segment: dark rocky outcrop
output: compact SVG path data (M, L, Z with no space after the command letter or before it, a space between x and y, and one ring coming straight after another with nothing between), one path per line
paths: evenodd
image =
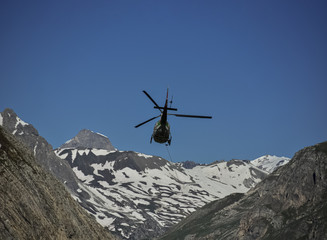
M210 203L206 205L192 214L173 228L164 236L160 239L237 239L245 240L264 239L327 239L327 142L326 142L298 151L289 163L279 168L261 182L252 190L245 194L232 194L222 199Z
M38 165L32 151L22 143L0 126L0 239L114 239L111 234L97 223L70 195L59 181Z
M198 165L200 164L193 162L195 161L191 161L187 160L188 161L181 162L181 165L186 169L191 169L197 166Z

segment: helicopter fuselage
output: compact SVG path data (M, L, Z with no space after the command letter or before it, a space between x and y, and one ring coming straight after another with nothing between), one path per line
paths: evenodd
M159 143L163 143L168 142L169 144L171 139L170 130L170 126L168 122L166 120L166 123L164 124L161 123L161 121L159 121L155 124L154 128L153 133L151 138L153 138L155 142Z
M155 142L159 143L163 143L168 142L169 146L170 145L171 139L170 130L170 126L167 120L168 100L168 92L166 100L165 105L163 108L163 112L162 112L160 120L156 122L155 126L154 127L153 133L151 137L151 142L153 138Z

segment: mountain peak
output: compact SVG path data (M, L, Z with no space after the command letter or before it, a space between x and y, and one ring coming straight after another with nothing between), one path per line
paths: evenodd
M12 109L8 108L7 108L2 112L0 112L0 125L5 127L8 131L17 136L18 135L20 136L24 134L37 136L39 135L37 130L30 124L25 122L21 119L18 116Z
M284 165L290 161L290 158L284 157L280 157L273 155L264 155L250 162L257 167L266 171L270 173L274 171L277 168Z
M109 139L105 136L99 133L97 133L87 129L82 129L75 137L63 144L60 148L90 148L105 149L110 151L112 150L116 150L111 143Z

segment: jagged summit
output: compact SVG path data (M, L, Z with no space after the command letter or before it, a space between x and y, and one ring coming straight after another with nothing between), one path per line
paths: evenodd
M69 148L92 148L110 150L108 151L116 150L115 148L107 137L99 133L97 133L87 129L83 129L73 138L65 143L61 146L60 145L60 149Z
M14 135L21 135L26 134L38 136L39 134L37 130L31 125L25 122L17 116L13 109L7 108L1 113L0 111L0 126L3 126Z

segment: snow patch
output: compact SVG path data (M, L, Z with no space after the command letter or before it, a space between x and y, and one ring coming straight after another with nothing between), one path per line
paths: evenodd
M274 171L276 168L284 165L290 161L290 158L284 157L280 157L273 155L265 155L263 156L258 158L250 162L252 164L257 167L270 173Z
M71 143L70 142L74 139L71 139L67 141L66 140L65 144Z
M77 149L73 149L71 153L72 153L72 164L76 158L78 150Z
M34 156L36 156L36 150L38 143L38 141L37 141L34 147L33 153L34 151Z
M3 124L3 120L2 113L0 113L0 126L4 125Z
M80 198L74 195L71 195L75 201L79 202L80 204L81 202L81 200L79 199Z
M89 149L88 149L84 149L86 150L78 150L78 154L81 156L85 155L83 154L88 155L90 151Z
M104 216L104 215L101 214L96 216L97 222L101 224L103 227L107 227L111 226L116 219L117 218L109 218Z
M143 157L147 159L148 158L152 158L153 156L140 153L138 153L136 154L140 157Z
M68 153L64 153L66 154L63 154L59 156L61 159L65 159L68 155Z
M137 219L138 220L142 221L142 222L146 220L141 214L136 211L133 211L131 215Z
M98 183L102 186L107 189L111 187L110 186L106 181L98 181Z
M94 155L99 156L104 156L109 154L112 153L117 152L114 150L110 151L105 149L93 149L91 150Z
M108 138L108 137L100 133L96 132L93 132L103 137Z
M87 184L91 183L90 182L94 180L94 177L91 175L86 175L80 170L76 167L74 167L73 170L77 177L83 182Z
M18 117L16 117L16 123L15 128L17 128L20 123L22 126L30 125L29 124L25 122Z

